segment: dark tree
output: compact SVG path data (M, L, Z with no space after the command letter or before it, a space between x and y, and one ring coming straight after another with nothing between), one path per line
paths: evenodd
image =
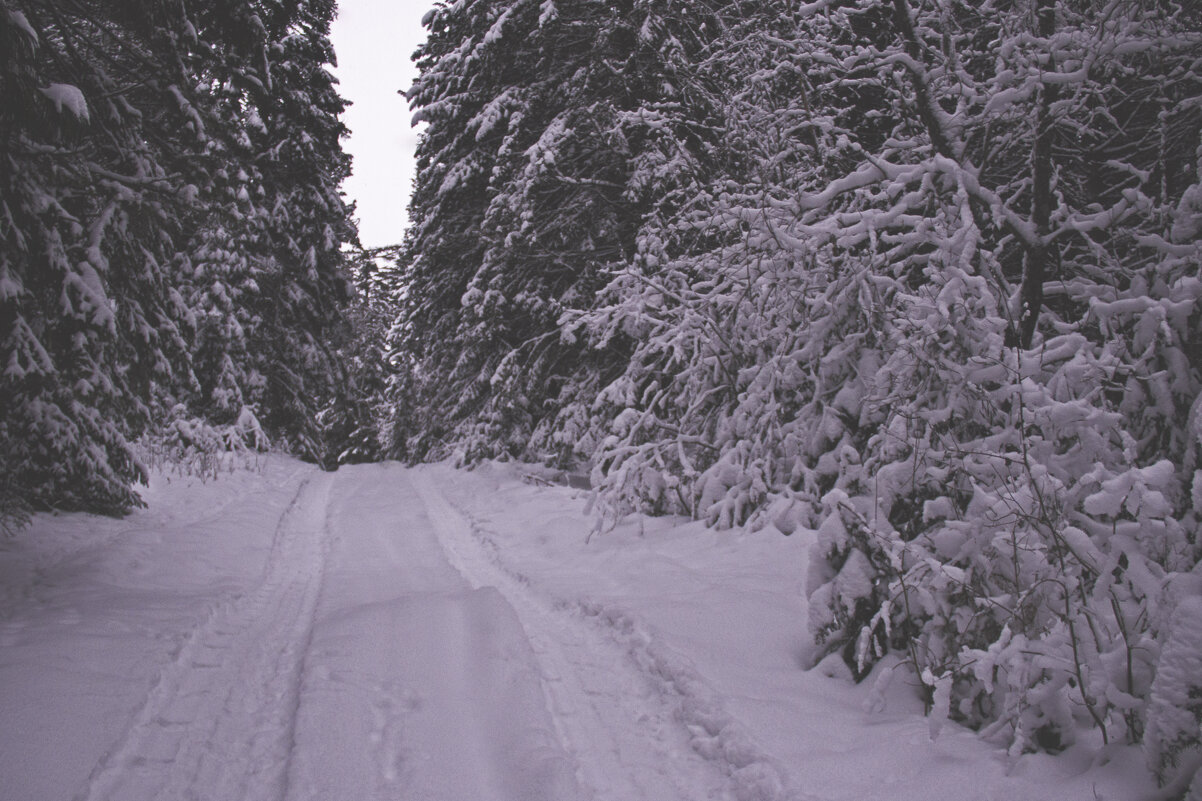
M428 18L431 38L417 56L421 76L409 95L419 118L428 124L421 143L401 306L393 344L405 368L395 380L411 397L411 416L393 438L411 458L421 458L458 448L467 459L499 454L565 458L574 449L560 412L576 399L578 378L620 364L626 343L615 339L607 349L588 348L563 336L561 318L589 307L611 271L634 256L636 235L659 189L649 167L662 143L658 128L685 126L681 109L702 99L686 96L688 66L717 26L705 3L685 10L671 3L497 2L438 7ZM704 150L701 122L669 132ZM705 109L693 108L692 120L706 118Z
M145 432L183 409L220 425L257 412L274 432L302 448L332 368L321 347L347 298L342 244L355 238L348 211L336 190L349 165L339 146L341 102L324 67L334 59L327 37L332 2L111 3L82 0L7 1L0 8L0 76L5 100L0 113L0 338L2 353L0 438L8 454L0 481L7 495L27 506L119 511L139 502L131 486L145 476L132 444Z

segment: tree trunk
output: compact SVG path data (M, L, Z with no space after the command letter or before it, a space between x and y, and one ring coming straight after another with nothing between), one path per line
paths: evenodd
M1020 332L1020 347L1030 348L1043 302L1043 285L1049 273L1053 272L1059 261L1059 248L1048 241L1053 201L1052 189L1054 176L1052 153L1053 133L1053 119L1052 108L1058 98L1059 92L1056 84L1045 84L1042 88L1037 117L1032 159L1032 220L1039 242L1026 250L1026 267L1021 289ZM1036 10L1038 33L1041 38L1048 39L1055 31L1055 0L1039 0ZM1045 68L1051 70L1054 66L1049 55Z

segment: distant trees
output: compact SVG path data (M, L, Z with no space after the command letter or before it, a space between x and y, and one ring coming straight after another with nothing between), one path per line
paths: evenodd
M396 271L400 246L393 245L356 250L350 268L355 290L343 322L333 333L328 343L336 369L336 386L325 397L325 403L317 415L322 444L320 462L327 466L378 461L381 457L386 424L397 415L390 411L386 392L389 373L387 342L395 311L393 291L397 285Z
M1166 711L1191 688L1173 679L1192 658L1193 629L1174 609L1197 594L1201 360L1200 355L1202 19L1190 4L1136 0L1030 0L1000 4L914 0L809 3L628 4L621 8L581 1L440 5L413 98L428 127L415 197L405 302L393 346L407 396L396 430L414 459L460 447L468 458L499 453L588 459L608 514L640 509L818 533L807 589L819 654L839 653L861 677L888 651L903 654L932 696L950 697L950 715L1022 749L1062 749L1082 721L1111 738L1142 739L1165 781L1198 733ZM1157 672L1166 641L1174 669Z
M0 113L0 393L4 406L0 435L6 454L0 490L30 506L119 511L139 502L131 486L144 474L131 443L153 425L174 416L198 414L215 423L232 423L253 408L275 434L303 449L311 438L314 398L328 391L330 363L320 344L348 296L340 246L355 236L336 186L350 167L339 146L341 102L324 67L334 57L326 37L334 3L322 0L270 3L235 0L198 4L186 3L7 0L0 4L0 79L4 100Z

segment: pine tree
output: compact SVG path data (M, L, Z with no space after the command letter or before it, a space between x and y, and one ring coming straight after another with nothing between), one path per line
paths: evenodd
M0 112L0 205L0 341L4 342L0 391L5 408L0 435L6 454L1 485L28 506L120 510L138 502L129 485L144 475L130 442L150 423L153 387L172 378L172 364L186 363L185 313L166 292L184 202L171 168L195 144L183 106L190 81L173 54L174 42L186 32L186 21L175 9L158 4L50 3L6 4L0 7L4 108ZM164 100L174 93L183 101L174 108Z
M350 158L342 152L339 140L347 131L338 118L345 106L326 67L336 59L327 36L335 7L333 0L308 0L291 6L266 6L264 16L269 81L247 93L259 118L247 128L247 160L255 167L248 182L247 235L239 244L257 261L256 294L246 302L252 322L246 331L247 349L254 359L248 365L263 386L255 397L264 425L296 451L317 458L321 451L315 416L327 398L339 393L338 368L328 343L342 324L342 313L352 293L343 246L356 241L349 210L337 188L350 171Z
M332 465L371 462L380 458L384 441L384 422L390 415L386 391L387 365L386 342L393 315L392 292L398 284L396 276L400 245L366 249L356 252L352 268L355 292L343 326L331 345L338 371L337 386L318 415L323 445L321 464Z
M616 355L563 338L560 317L588 307L610 268L633 257L635 236L653 192L640 168L658 144L649 121L671 122L670 108L681 105L675 74L700 47L708 9L694 7L686 20L682 11L664 3L516 2L443 7L431 13L431 36L418 61L422 74L410 95L420 117L430 125L419 148L418 179L411 208L413 226L408 248L410 265L395 346L413 359L402 379L415 399L418 413L408 451L419 458L450 442L469 459L494 454L566 456L573 450L561 433L572 415L559 415L578 395L577 376L598 374Z
M5 106L0 116L4 158L0 322L5 370L0 378L6 409L0 432L10 454L0 485L26 505L120 511L139 501L131 486L145 476L132 444L139 436L177 414L197 414L217 424L244 421L255 403L279 433L313 428L313 402L297 414L297 397L324 391L330 368L320 357L321 341L346 298L340 244L355 237L336 186L348 167L338 144L341 103L323 66L334 58L325 34L334 8L328 3L269 4L238 0L203 5L35 1L0 7Z

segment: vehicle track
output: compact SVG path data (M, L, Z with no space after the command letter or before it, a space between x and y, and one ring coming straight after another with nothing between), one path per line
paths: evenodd
M449 561L474 587L495 587L516 611L540 665L545 699L563 746L575 762L578 781L586 797L598 801L695 801L738 798L737 787L710 761L695 753L690 746L690 732L680 717L680 699L664 693L663 685L636 663L629 648L589 621L587 613L541 599L523 581L496 564L473 534L471 523L439 490L427 472L410 472Z
M227 801L279 801L285 797L304 660L309 646L330 543L329 509L334 475L317 472L304 480L279 519L262 577L252 590L214 607L164 667L123 734L92 773L76 801L118 801L129 798L150 798Z

